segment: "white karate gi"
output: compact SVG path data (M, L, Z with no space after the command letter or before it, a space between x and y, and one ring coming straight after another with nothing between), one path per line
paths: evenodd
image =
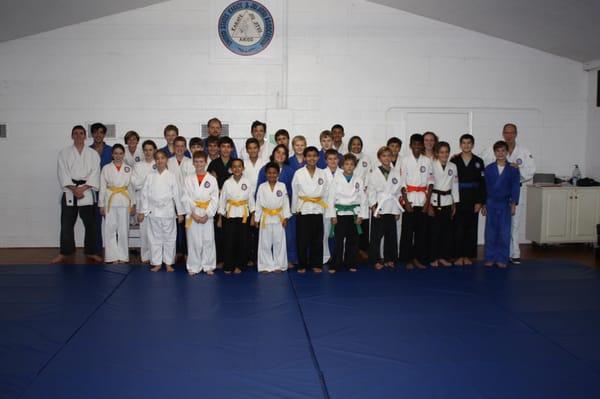
M338 215L345 216L354 215L363 219L367 219L369 215L367 196L362 178L354 174L348 183L347 179L341 170L335 174L329 187L327 201L328 207L326 211L326 216L330 219ZM337 211L334 205L359 205L359 207L353 210L343 211Z
M306 165L296 171L292 180L292 212L304 214L325 214L327 197L328 181L327 173L324 169L316 168L312 177L311 177Z
M407 199L414 206L424 206L426 199L426 192L418 191L409 192L411 187L427 188L428 186L433 184L432 163L430 159L423 155L416 159L411 152L408 155L402 158L400 169L401 170L403 187L407 189Z
M150 249L151 259L151 265L158 266L164 262L167 266L174 263L176 251L175 245L176 239L176 215L183 215L185 212L181 202L179 186L177 178L172 172L167 169L161 173L157 170L153 170L146 178L142 192L139 213L143 213L148 220L149 224L148 229L148 241Z
M178 162L175 156L168 159L167 168L176 176L180 189L180 193L183 193L184 182L186 177L191 175L195 175L195 167L193 166L193 162L189 157L184 156L180 163Z
M67 206L72 206L76 203L72 191L66 187L76 185L73 180L86 182L85 184L92 187L84 192L84 197L76 200L78 206L86 206L94 204L94 197L93 190L98 190L100 185L100 159L98 153L94 150L84 145L81 154L73 144L61 150L58 157L58 165L57 169L58 175L58 179L65 197Z
M368 180L369 184L367 189L369 208L377 204L373 217L382 214L387 214L400 215L404 210L400 203L400 199L402 195L401 189L403 186L403 179L400 172L400 168L391 168L387 180L379 167L375 167L369 175Z
M105 262L112 262L120 261L129 262L129 249L128 245L129 229L129 217L131 208L135 205L135 197L133 187L131 183L133 171L129 165L122 163L119 171L113 161L103 167L101 174L98 206L105 209L105 215L103 219L104 227L104 235L103 239L105 250Z
M368 155L363 152L359 154L354 154L357 158L358 161L353 174L362 179L366 187L367 185L367 177L371 172L373 168L373 163Z
M269 182L265 182L260 185L257 192L255 208L255 219L259 224L259 243L257 261L257 265L258 271L272 271L279 270L283 271L287 270L288 263L287 258L285 229L282 224L282 219L287 219L291 217L288 195L285 184L281 182L277 182L272 190Z
M258 157L254 165L249 158L244 161L244 167L243 176L249 180L251 184L251 192L254 193L256 192L257 185L259 173L261 169L267 162L264 158Z
M125 146L125 153L124 162L131 167L134 168L136 164L144 161L144 158L143 151L140 144L138 144L134 153L133 154L129 152L128 146Z
M218 210L219 202L219 191L217 181L213 176L206 173L200 185L196 175L191 175L186 177L184 183L184 206L187 215L186 226L188 257L186 265L189 272L194 273L213 271L216 267L216 250L213 218ZM193 221L191 214L194 213L199 216L208 216L208 220L203 224Z
M451 194L439 195L440 202L438 204L438 193L432 193L431 198L431 202L432 206L437 206L444 207L460 201L459 192L459 184L456 164L448 161L444 169L438 159L433 162L433 175L434 181L433 190L443 191L444 192L451 191Z
M323 252L323 263L327 262L331 257L331 252L329 248L329 236L331 232L331 221L329 217L324 213L324 229ZM336 170L332 172L330 168L328 167L324 169L326 173L328 186L330 186L332 182L335 175L339 173L343 173L340 168L336 168Z
M225 181L222 188L219 203L218 213L229 218L249 218L251 213L254 212L255 206L254 196L251 190L251 184L250 180L242 176L239 181L236 181L234 177L232 176ZM228 201L246 201L246 205L238 205L228 204Z
M137 163L133 168L133 174L131 183L134 189L135 195L136 206L138 210L138 214L141 206L141 195L143 186L147 176L152 170L156 169L155 161L147 162L143 159L142 161ZM149 261L151 256L148 241L148 228L149 224L147 220L145 220L139 224L140 238L140 247L141 261L145 262Z

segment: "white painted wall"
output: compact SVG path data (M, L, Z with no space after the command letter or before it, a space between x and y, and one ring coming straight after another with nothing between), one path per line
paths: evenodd
M591 139L586 135L588 120L588 79L580 63L364 1L322 0L290 1L287 8L287 64L219 63L210 60L209 48L216 35L210 2L176 0L6 43L0 43L0 122L9 123L9 139L0 142L0 216L0 246L56 246L58 242L59 190L56 180L56 153L68 143L71 125L97 120L116 123L120 135L133 128L146 137L160 137L165 123L176 123L187 138L199 133L200 124L215 115L230 124L233 137L245 137L253 119L290 120L290 126L270 125L270 131L286 126L294 134L305 134L315 144L320 131L338 122L344 124L349 135L358 134L365 138L367 150L374 153L388 135L396 134L406 139L406 115L415 110L457 110L468 115L480 150L500 137L501 124L510 120L520 124L520 141L532 149L541 171L570 174L573 162L586 167L585 150ZM287 102L288 112L275 110L279 104Z

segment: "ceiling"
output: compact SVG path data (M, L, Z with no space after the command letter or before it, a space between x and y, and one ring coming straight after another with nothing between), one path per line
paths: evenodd
M0 42L6 41L94 19L162 2L166 0L0 0Z
M514 42L574 60L584 62L600 60L600 1L595 0L397 0L368 0L373 2ZM166 0L0 0L0 42L14 39L158 3Z
M454 25L514 42L577 61L588 62L600 59L600 1L596 0L368 0L373 2Z

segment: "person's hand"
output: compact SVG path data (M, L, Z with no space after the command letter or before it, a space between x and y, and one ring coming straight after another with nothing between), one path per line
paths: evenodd
M222 228L223 223L222 221L222 217L220 214L217 221L217 228Z
M474 206L474 213L476 213L480 212L481 208L482 208L482 204L480 203L476 203Z
M400 219L400 215L394 215L395 220L398 221Z
M487 216L487 209L485 205L481 207L481 212L482 216Z
M184 220L184 216L182 215L177 215L177 222L181 224L181 222L182 224Z
M454 219L456 212L456 205L454 204L452 204L451 213L451 219Z
M133 216L136 214L136 207L134 204L130 209L130 215Z
M355 224L359 225L362 224L363 220L362 217L357 217L355 221Z
M375 218L380 218L380 215L379 214L375 215L376 209L377 211L378 204L376 204L371 207L371 212Z
M514 216L516 212L516 209L517 205L513 204L511 204L511 215L513 215Z
M284 229L286 228L287 224L287 219L285 219L282 221L282 225Z
M404 207L406 212L411 213L414 211L413 206L412 208L412 203L408 201L406 202Z
M208 215L203 215L205 216L200 216L199 218L199 222L200 224L204 224L207 223L208 219L209 219Z
M201 223L200 222L201 217L195 213L193 212L192 211L191 216L192 220L197 223Z
M430 205L426 207L424 205L423 210L423 212L426 212L428 216L432 217L436 216L435 215L434 207Z
M509 164L511 165L511 166L515 168L519 168L519 165L517 163L513 162Z
M331 223L332 225L336 225L337 223L337 217L332 217L331 219Z
M106 216L106 211L104 207L99 207L99 212L102 216Z
M143 213L138 213L137 216L138 223L142 223L144 221L144 217L145 217Z
M256 222L254 217L252 217L251 216L250 221L249 223L251 227L255 227L256 226Z

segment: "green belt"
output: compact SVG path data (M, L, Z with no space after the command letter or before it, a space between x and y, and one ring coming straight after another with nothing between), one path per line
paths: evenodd
M357 218L357 214L356 209L359 208L360 210L360 205L358 204L344 205L340 204L336 204L335 206L336 212L346 212L350 211L354 213L355 219ZM362 228L360 224L355 224L357 229L358 234L361 235L363 232ZM333 227L330 231L329 238L333 238L334 236L334 231Z

